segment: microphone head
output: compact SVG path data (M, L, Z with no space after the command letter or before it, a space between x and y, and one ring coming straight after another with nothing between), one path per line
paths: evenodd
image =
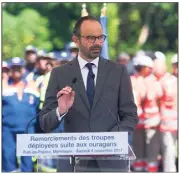
M77 78L75 76L72 80L72 84L75 84L77 82Z

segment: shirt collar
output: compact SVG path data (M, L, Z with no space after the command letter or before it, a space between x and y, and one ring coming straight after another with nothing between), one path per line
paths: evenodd
M80 68L81 69L83 69L87 63L89 63L89 62L88 62L81 57L82 56L78 55L78 60ZM97 69L98 67L99 57L96 58L92 61L90 63L93 63L96 67Z

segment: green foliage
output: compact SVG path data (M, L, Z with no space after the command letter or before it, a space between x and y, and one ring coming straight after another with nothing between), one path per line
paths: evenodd
M26 8L19 15L15 16L13 16L9 14L5 11L3 11L3 58L5 59L16 56L20 56L23 57L24 53L24 48L29 44L35 45L36 46L42 49L51 49L52 47L52 43L48 40L49 36L49 32L47 28L48 22L48 20L40 16L40 14L34 10Z
M115 18L116 15L117 17L119 13L118 11L119 7L117 3L111 3L107 5L107 9L108 23L108 39L109 49L110 47L109 51L109 55L110 59L115 60L116 58L116 57L118 50L117 43L119 39L119 28L120 22L119 18ZM115 10L112 10L113 9Z
M132 55L140 49L146 50L161 51L165 53L170 52L178 52L178 3L172 2L174 3L149 3L129 3L117 2L115 3L107 3L108 31L109 57L114 60L119 52L124 51ZM14 56L23 56L24 47L28 44L33 44L39 48L43 48L49 50L63 48L67 42L71 41L72 31L74 25L76 21L81 15L82 5L84 3L60 2L55 2L43 3L37 2L39 3L5 3L3 10L3 58L8 58ZM103 3L93 2L87 2L87 10L89 14L98 17L100 16ZM142 46L137 44L140 33L142 28L146 23L149 27L149 35L145 43Z
M3 25L3 52L2 56L4 60L6 54L9 57L13 55L15 50L13 48L16 43L17 45L16 41L17 41L14 36L17 36L15 35L16 33L15 29L17 24L16 19L17 18L12 15L11 15L6 12L4 10L2 14L4 19L5 19L7 20L3 20L2 27Z
M167 52L166 55L166 63L168 72L171 72L172 67L171 60L172 56L176 53L174 52Z

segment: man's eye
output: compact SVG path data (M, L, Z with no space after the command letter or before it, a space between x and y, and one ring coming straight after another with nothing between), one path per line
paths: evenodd
M95 36L88 36L88 39L93 40L95 40Z
M99 39L103 39L105 37L103 36L99 36Z

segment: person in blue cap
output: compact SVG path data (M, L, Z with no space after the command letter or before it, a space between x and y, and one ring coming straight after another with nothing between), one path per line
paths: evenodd
M47 64L48 66L51 65L51 68L48 69L47 73L51 71L53 67L55 67L59 65L59 60L58 62L59 58L59 53L54 51L53 52L49 52L47 55L48 58L50 58Z
M36 47L35 47L32 45L27 45L24 52L25 66L25 73L24 71L23 76L22 78L26 81L32 80L32 76L31 73L34 72L35 67L37 59L37 51Z
M57 66L62 65L68 62L72 59L71 55L65 50L61 50L63 51L54 51L47 54L47 57L50 58L47 64L47 71L45 75L50 72L53 68Z
M24 65L25 67L25 63L23 59L19 57L14 57L11 59L10 60L8 65L10 69L9 76L8 84L11 85L13 85L11 84L15 82L14 81L12 77L12 73L14 69L18 71L22 71L20 72L24 75L21 76L21 80L25 81L24 76L25 70L26 72Z
M70 61L74 58L76 57L72 56L73 55L69 52L65 50L61 50L63 51L60 51L59 61L61 64L61 61ZM75 54L75 56L76 56L76 55Z
M29 121L36 115L39 102L39 93L37 92L35 84L33 82L29 82L25 83L22 79L23 74L22 70L24 63L23 59L19 58L20 57L16 57L11 59L10 63L10 67L12 82L7 88L3 88L2 95L2 172L8 172L17 171L18 167L17 159L16 154L16 135L25 133L26 127ZM32 172L33 168L32 157L21 157L20 168L21 172ZM34 133L34 127L35 121L29 127L29 133Z
M24 57L26 62L25 65L26 69L30 72L32 72L34 70L36 62L37 56L37 49L32 45L28 45L28 47L27 45L25 49L25 53Z
M70 54L72 59L75 58L78 54L79 49L78 49L77 45L73 42L68 42L70 43L67 43L65 47L68 53L69 51Z
M47 64L50 60L51 58L47 56L47 54L45 50L39 50L37 53L37 59L35 68L33 73L32 74L32 80L34 80L35 81L38 88L40 89L43 77L47 72Z

